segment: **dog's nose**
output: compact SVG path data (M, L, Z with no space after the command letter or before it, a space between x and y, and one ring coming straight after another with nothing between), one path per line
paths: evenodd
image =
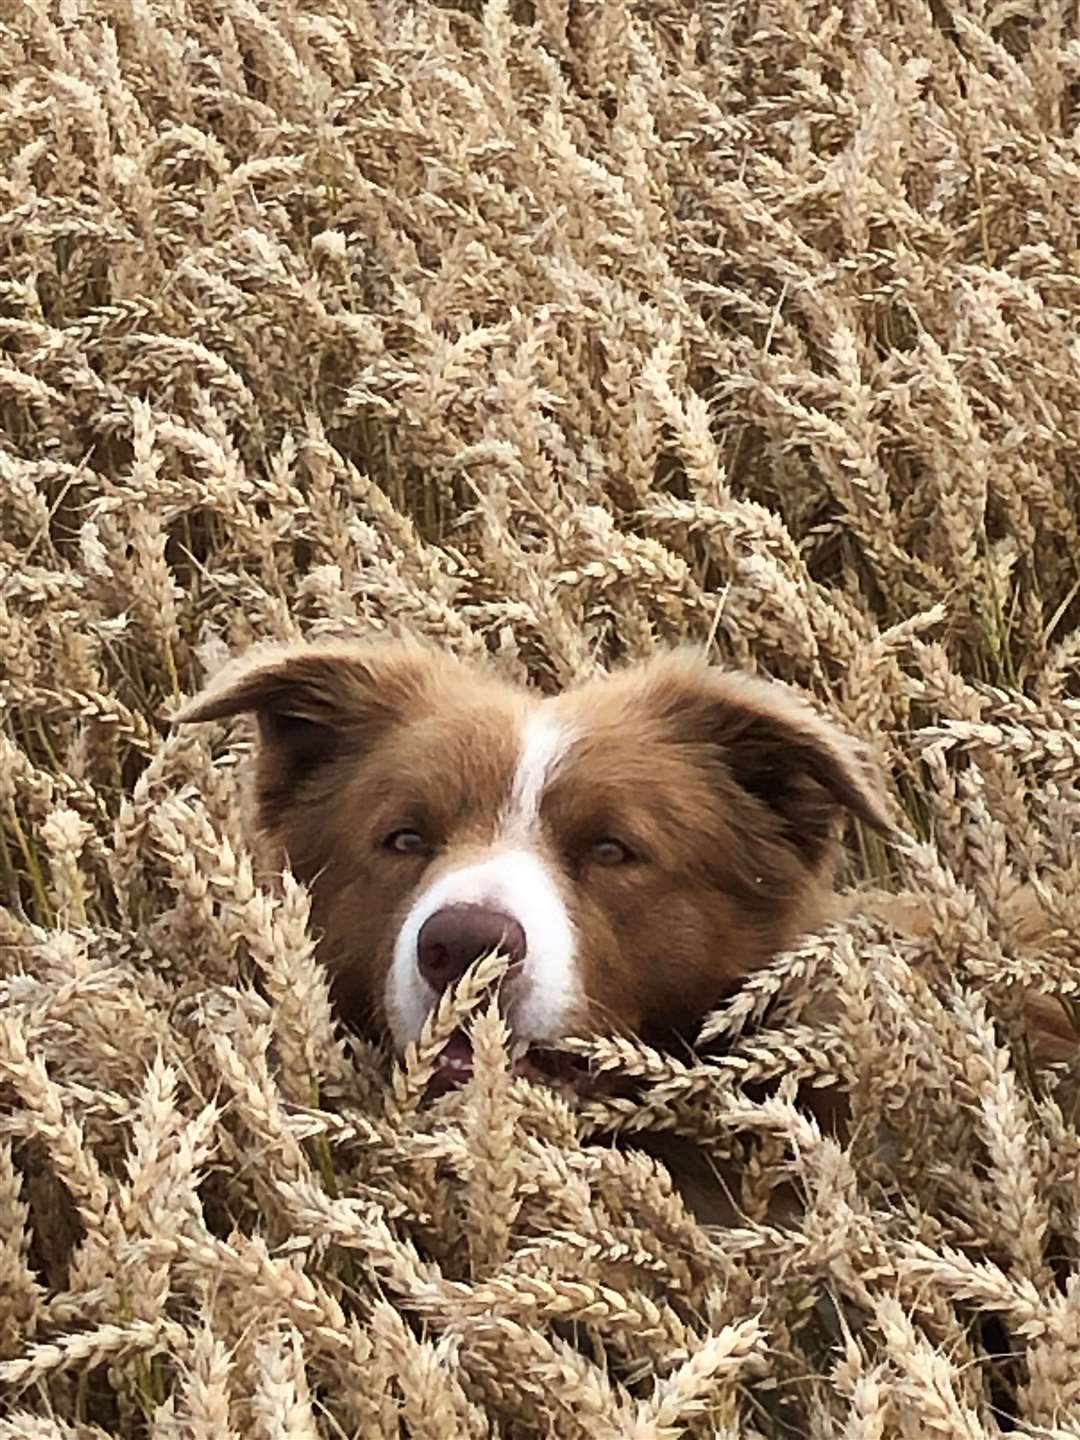
M519 963L525 959L526 939L522 926L512 917L501 911L481 905L470 904L450 906L435 912L422 925L417 938L417 965L423 977L439 992L456 982L473 962L496 951L508 957L512 963Z

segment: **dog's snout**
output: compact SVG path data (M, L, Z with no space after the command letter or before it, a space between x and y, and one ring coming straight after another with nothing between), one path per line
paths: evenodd
M505 955L515 964L524 961L526 951L526 937L522 926L510 915L486 906L470 904L450 906L437 911L426 920L420 929L417 940L417 965L424 979L437 990L442 991L457 981L471 964L482 957L495 952Z

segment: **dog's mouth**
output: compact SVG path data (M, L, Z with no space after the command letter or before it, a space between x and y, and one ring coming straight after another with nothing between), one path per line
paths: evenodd
M588 1068L572 1056L528 1042L517 1042L511 1050L511 1073L532 1082L570 1089L579 1094L583 1093L591 1086ZM473 1076L473 1051L470 1036L462 1027L453 1032L437 1058L434 1072L428 1086L427 1097L432 1099L461 1087Z

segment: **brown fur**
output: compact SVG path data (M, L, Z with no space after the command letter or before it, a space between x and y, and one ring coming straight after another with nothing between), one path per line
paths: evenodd
M417 890L492 841L518 760L522 725L530 707L543 704L577 736L540 802L545 859L562 876L561 893L575 925L587 1008L575 1018L580 1029L638 1034L659 1043L691 1034L702 1017L786 945L837 910L830 875L839 820L848 811L881 831L891 831L876 775L861 747L782 686L713 669L687 654L667 655L544 701L489 674L419 646L331 644L256 650L229 668L175 718L184 723L254 711L258 724L253 790L255 828L271 869L286 862L312 887L313 918L343 1018L378 1035L387 1029L383 995L395 937ZM718 1174L705 1155L679 1137L659 1135L640 1142L668 1163L700 1218L724 1223L737 1217L727 1193L734 1176ZM1075 1055L1075 1036L1059 1006L1038 999L1029 1006L1036 1059L1057 1061ZM912 898L879 895L861 903L914 937L929 921ZM631 865L603 866L592 859L597 839L620 836L640 859ZM390 854L382 838L404 826L430 837L430 854ZM844 1128L844 1096L814 1093L812 1107L827 1127ZM1034 939L1047 927L1034 895L1017 896L1018 924ZM793 1190L783 1186L774 1194L772 1219L783 1220L798 1208Z
M833 847L841 808L855 809L872 825L889 828L875 778L857 747L782 687L717 670L688 655L675 653L587 685L557 700L556 707L588 729L546 796L546 812L554 834L572 844L613 829L639 843L649 865L593 871L574 893L572 909L584 942L583 961L594 1020L662 1042L675 1034L690 1036L703 1015L817 919L829 888Z
M779 685L717 671L686 655L668 655L544 702L479 670L416 646L334 644L255 652L224 673L175 718L183 723L254 711L259 728L254 787L256 825L277 867L285 860L312 887L314 919L342 1013L351 1023L380 1030L385 1022L382 996L395 935L417 888L491 839L516 765L519 730L528 707L544 703L579 735L541 801L544 842L578 935L587 1012L578 1018L582 1027L625 1031L660 1040L691 1033L702 1016L818 917L828 886L838 815L847 808L879 828L889 828L876 780L859 747ZM379 842L399 827L414 827L432 839L431 855L389 854ZM609 833L628 841L638 862L610 868L591 862L591 846Z
M1024 1007L1032 1059L1037 1066L1075 1062L1079 1049L1076 1029L1061 1003L1050 996L1027 994ZM857 903L862 912L873 915L904 935L917 939L930 934L934 921L924 900L911 894L865 893L846 900L843 906L834 906L834 914ZM1002 903L1002 917L1017 944L1035 947L1050 941L1055 929L1045 912L1034 888L1020 884Z
M328 643L306 647L276 647L253 651L225 671L175 718L182 724L253 711L259 724L252 789L253 816L262 863L272 872L286 863L312 889L312 921L342 1016L359 1029L379 1032L384 1026L383 991L394 939L412 894L443 860L387 852L379 842L396 827L423 826L451 857L489 837L516 761L515 722L525 702L514 689L436 652L413 646Z

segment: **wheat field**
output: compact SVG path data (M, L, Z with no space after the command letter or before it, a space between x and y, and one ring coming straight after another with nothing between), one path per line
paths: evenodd
M0 1440L546 1437L874 1440L884 1437L1080 1436L1080 1132L1072 1064L1039 1057L1021 1016L1027 996L1071 1018L1080 975L1080 24L1077 0L501 0L456 6L394 0L0 0L0 1011ZM176 704L253 639L414 632L549 689L677 640L795 684L877 749L908 846L851 837L844 887L906 896L927 919L911 934L860 908L784 956L707 1023L717 1057L667 1056L627 1042L583 1045L595 1066L637 1078L637 1099L578 1101L513 1078L481 965L402 1064L335 1028L299 885L260 886L237 814L246 729L170 730ZM739 1224L702 1227L634 1134L688 1136L740 1175ZM477 1074L462 1092L421 1105L439 1037L473 1013ZM796 1088L828 1084L850 1093L855 1129L841 1144L813 1123ZM806 1212L789 1227L768 1220L769 1191L794 1177ZM828 1024L805 1017L807 996L833 998ZM1019 895L1035 896L1045 924L1025 926Z

